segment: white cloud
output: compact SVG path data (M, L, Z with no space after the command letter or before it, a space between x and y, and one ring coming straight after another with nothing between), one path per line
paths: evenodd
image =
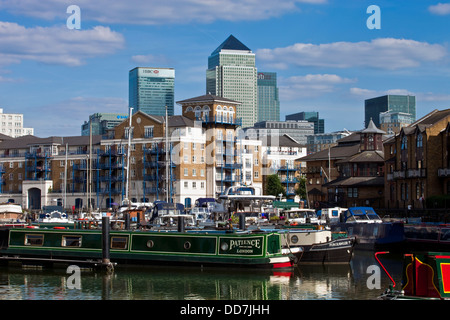
M417 67L426 62L440 62L446 57L448 53L446 48L439 44L430 44L426 42L421 42L413 40L388 38L380 38L367 42L338 42L323 44L317 44L297 43L287 47L271 49L261 49L256 52L259 60L266 64L275 68L286 69L293 66L333 67L340 68L365 67L392 70L406 68Z
M71 66L77 66L83 64L86 59L109 54L123 47L124 43L124 37L119 33L112 31L109 27L97 26L91 29L81 30L69 30L66 26L40 27L27 28L16 23L4 22L0 22L0 65L6 65L14 63L18 63L22 60L29 60L51 64L57 64Z
M437 5L433 5L428 7L428 10L432 13L438 15L446 15L450 14L450 3L438 3Z
M6 10L12 13L17 14L36 17L49 20L60 19L67 19L66 8L73 3L81 8L81 18L106 24L117 23L151 25L159 25L171 23L188 23L192 22L207 23L218 20L234 21L251 20L259 20L278 16L298 10L298 4L323 4L328 0L283 0L279 1L263 0L172 0L160 1L152 0L148 1L136 0L120 1L98 0L79 0L75 2L71 0L48 0L44 1L26 0L0 0L0 10Z
M344 78L334 74L310 74L303 76L294 76L287 78L280 78L279 82L280 100L291 100L308 97L316 97L327 93L334 92L337 86L343 84L352 83L356 81L355 79Z

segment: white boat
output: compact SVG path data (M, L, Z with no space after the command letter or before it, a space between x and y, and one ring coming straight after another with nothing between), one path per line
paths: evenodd
M230 214L234 214L236 216L244 214L246 224L257 224L266 223L269 221L269 217L265 213L265 208L275 200L275 196L269 195L263 195L260 189L252 186L236 186L227 188L224 194L219 196L219 201L223 204L225 208L228 208Z
M39 223L70 223L71 221L67 216L66 214L55 210L49 213L47 213L41 214L38 220Z
M0 221L3 222L16 222L22 220L24 215L21 206L17 204L9 203L4 203L0 204Z
M287 210L283 210L281 214L280 213L280 217L284 217L285 220L289 221L290 224L320 224L320 221L317 216L315 210L311 209L296 208L292 208Z

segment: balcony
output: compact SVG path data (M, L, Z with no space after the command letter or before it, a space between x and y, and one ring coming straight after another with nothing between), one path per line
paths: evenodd
M438 177L450 177L450 168L439 168L438 171Z
M406 174L404 173L407 171L394 171L393 174L393 179L404 179Z
M240 118L232 118L220 116L213 116L211 117L207 116L204 116L200 117L196 117L195 119L196 121L200 121L205 124L224 124L240 126L242 125L242 119Z
M420 168L422 169L408 169L406 172L406 177L409 178L425 178L426 176L426 169L424 168Z

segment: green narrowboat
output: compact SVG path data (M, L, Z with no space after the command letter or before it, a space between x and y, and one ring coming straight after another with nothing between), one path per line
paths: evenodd
M293 268L293 252L282 248L280 234L274 232L260 233L220 232L216 231L206 232L152 231L128 230L109 230L106 234L100 229L93 230L83 229L12 228L0 231L0 261L19 261L31 263L53 263L62 262L72 264L100 264L104 257L106 243L103 239L108 238L108 260L117 264L187 265L248 267L269 268Z

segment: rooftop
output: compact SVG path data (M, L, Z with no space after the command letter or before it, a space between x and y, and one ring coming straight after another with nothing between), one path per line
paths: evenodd
M211 55L213 55L221 51L222 50L230 50L247 51L251 51L251 50L236 38L232 35L230 35L224 42L211 53Z

